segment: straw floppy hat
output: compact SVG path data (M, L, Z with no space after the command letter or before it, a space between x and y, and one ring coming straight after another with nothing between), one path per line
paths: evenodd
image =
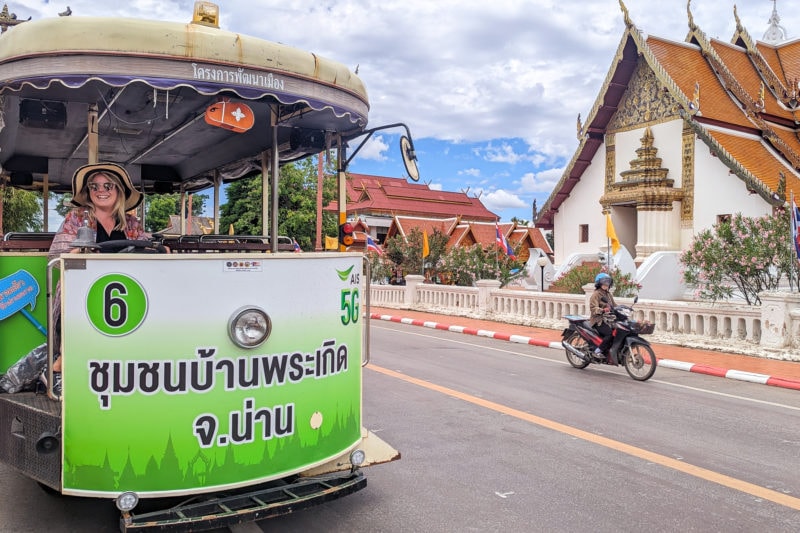
M72 182L72 189L73 197L71 201L72 204L79 207L86 206L89 202L88 195L88 191L85 186L89 177L96 173L101 171L115 176L122 185L125 197L125 210L128 211L137 207L142 201L142 194L134 188L127 172L124 168L119 165L112 163L97 163L95 164L89 164L79 167L75 172Z

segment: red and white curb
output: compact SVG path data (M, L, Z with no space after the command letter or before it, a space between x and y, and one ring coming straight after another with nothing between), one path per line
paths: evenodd
M697 363L691 363L674 360L658 358L658 365L662 367L702 374L790 389L800 390L800 381L738 370L730 370ZM441 324L437 322L372 313L369 318L373 319L393 322L490 338L517 343L556 349L564 349L560 342L539 340L529 337L461 326Z

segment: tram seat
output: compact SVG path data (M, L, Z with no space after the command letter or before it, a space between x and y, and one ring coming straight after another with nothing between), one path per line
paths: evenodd
M168 246L173 253L221 253L266 252L270 252L270 238L266 236L232 235L183 235L178 237L162 237L161 244ZM294 247L292 239L288 237L278 236L278 252L294 252Z
M2 241L0 241L0 252L11 251L15 252L26 251L33 251L48 252L55 234L55 232L10 232L5 234Z

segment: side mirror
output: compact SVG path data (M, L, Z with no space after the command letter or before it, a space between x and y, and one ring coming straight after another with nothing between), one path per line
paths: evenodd
M416 161L417 157L412 142L409 137L404 135L400 139L400 146L403 162L407 173L411 179L415 182L419 180L419 173Z

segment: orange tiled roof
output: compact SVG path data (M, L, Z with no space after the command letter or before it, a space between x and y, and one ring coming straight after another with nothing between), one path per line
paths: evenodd
M777 190L781 171L787 177L786 190L787 198L792 191L796 195L800 194L800 181L791 172L788 167L775 157L760 139L710 130L709 134L743 167L752 175L772 191Z
M439 218L462 217L467 220L491 221L497 219L497 215L488 210L479 199L460 192L442 191L431 189L425 184L409 182L405 179L358 174L349 174L346 181L347 195L347 212L349 216L365 215L382 216L404 215L409 216L430 216ZM333 201L325 209L329 211L338 211L338 202Z
M549 244L542 233L540 229L536 228L516 227L507 238L515 249L521 242L530 248L540 248L547 254L552 255L553 252Z
M722 84L707 61L703 57L699 47L682 43L677 43L656 37L650 36L647 40L647 44L660 64L690 101L693 97L696 82L700 83L700 118L705 119L711 119L724 122L744 128L754 129L753 123L746 118L740 106L733 102Z
M779 58L779 63L782 68L784 78L789 86L792 83L796 84L800 76L800 41L795 40L776 47L776 53Z
M447 248L450 248L454 246L463 246L465 242L467 246L476 243L469 233L469 225L460 225L455 228L451 234L450 239L447 244Z
M404 237L414 230L426 231L430 236L436 231L449 236L446 248L459 247L467 247L477 244L487 248L496 244L496 228L495 223L480 222L472 222L460 223L458 218L445 220L419 217L401 217L397 216L394 220L387 234L386 240L398 236ZM497 225L502 235L506 236L514 247L540 248L549 254L553 253L540 230L533 228L517 227L515 223L501 223Z
M455 217L447 219L442 219L418 217L411 217L395 216L393 221L387 233L386 239L399 235L405 238L412 230L416 229L422 232L426 232L430 235L437 231L445 235L449 235L459 222L459 218Z

